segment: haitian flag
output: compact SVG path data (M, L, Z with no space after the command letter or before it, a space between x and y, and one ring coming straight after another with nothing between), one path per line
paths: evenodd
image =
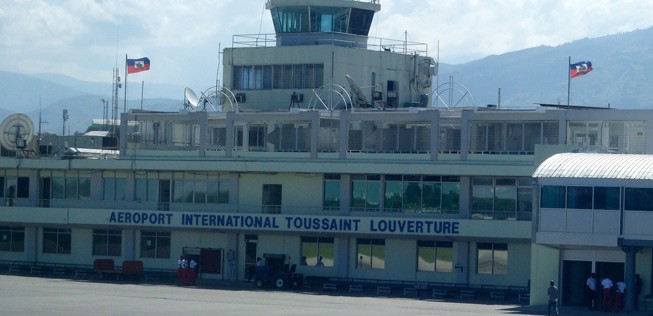
M149 58L145 57L137 59L127 59L127 70L128 74L142 72L142 71L146 71L150 69L150 62Z
M584 75L593 70L592 65L590 61L582 61L584 62L579 62L574 64L570 64L570 77L573 78Z

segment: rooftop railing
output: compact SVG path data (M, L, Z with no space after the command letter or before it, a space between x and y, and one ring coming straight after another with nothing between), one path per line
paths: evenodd
M324 33L319 42L325 44L333 44L337 46L350 47L360 47L360 41L342 39L339 35L345 35L349 37L355 36L356 38L366 42L366 50L383 51L407 54L417 54L427 56L428 52L428 44L424 43L393 39L363 36L356 36L351 34L339 33L334 32L332 33ZM269 34L237 34L232 36L232 47L277 47L277 34L267 33ZM314 35L320 33L284 33L283 36L287 39L293 36L302 37L308 34ZM331 39L326 35L332 34Z

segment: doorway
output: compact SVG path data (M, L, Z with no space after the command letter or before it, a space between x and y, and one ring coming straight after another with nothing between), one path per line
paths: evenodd
M569 306L581 306L588 305L589 303L587 295L586 284L588 276L592 273L592 261L581 261L563 260L563 269L562 280L560 285L562 294L561 301L562 305Z
M245 276L246 280L251 281L254 277L256 266L257 251L258 235L245 235Z

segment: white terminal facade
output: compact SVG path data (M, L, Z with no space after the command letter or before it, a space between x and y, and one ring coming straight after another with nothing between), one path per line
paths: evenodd
M318 0L269 0L266 5L273 17L276 35L234 36L234 46L224 50L224 85L213 92L223 100L220 112L205 106L216 99L203 99L178 112L131 111L121 115L119 155L111 159L60 159L47 154L27 155L4 149L0 164L0 253L3 261L92 265L93 259L141 260L146 269L175 269L179 255L199 256L203 278L244 280L256 257L266 253L284 254L296 265L305 256L307 264L296 267L305 276L481 286L509 286L530 291L532 304L545 304L548 279L560 283L563 304L583 304L584 280L592 270L618 280L639 272L646 286L640 299L650 292L653 232L645 224L651 222L653 187L650 174L631 180L603 174L547 171L569 160L555 154L592 151L606 154L572 154L578 167L592 167L597 157L611 157L627 170L647 165L628 165L634 156L646 160L653 151L653 111L540 107L529 110L505 110L494 107L466 108L433 107L435 65L424 44L367 37L374 13L381 9L376 1ZM323 256L324 267L313 266Z

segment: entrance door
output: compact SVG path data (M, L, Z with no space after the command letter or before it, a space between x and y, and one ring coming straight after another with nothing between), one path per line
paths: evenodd
M562 305L571 306L586 306L589 304L587 296L586 285L587 278L588 278L592 271L592 262L588 261L577 261L565 260L563 263L563 271L561 288L562 292Z
M257 251L257 247L258 235L245 235L245 276L248 281L252 280L254 277L256 263Z

